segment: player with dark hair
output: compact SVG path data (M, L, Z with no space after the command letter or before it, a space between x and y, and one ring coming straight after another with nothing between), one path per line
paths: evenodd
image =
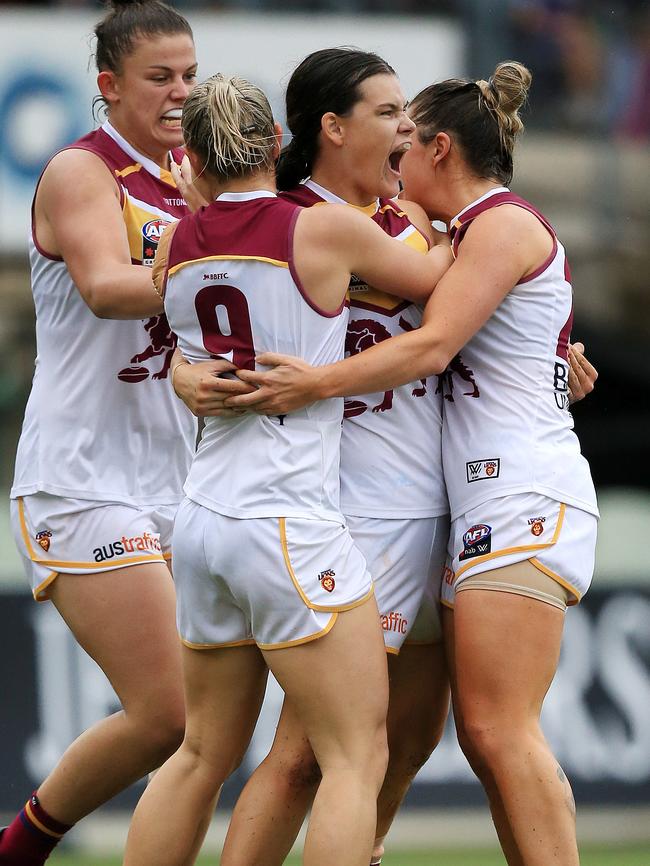
M441 399L435 380L420 379L396 389L362 396L346 402L341 442L341 506L351 533L366 558L373 579L388 659L390 689L388 719L389 764L379 797L373 861L379 863L388 829L412 780L439 740L447 713L449 697L438 599L449 529L448 506L442 473L440 434L442 422ZM286 117L292 137L278 163L278 183L283 198L305 207L331 202L358 208L397 242L424 252L435 239L425 213L413 203L398 201L400 160L408 149L414 127L404 111L405 99L393 68L377 55L352 48L332 48L313 52L296 67L286 89ZM271 752L252 776L236 804L221 862L282 864L297 835L320 779L319 767L303 727L290 702L286 700ZM421 324L421 306L403 298L399 279L387 294L355 276L350 285L350 315L345 348L350 355ZM175 366L175 388L199 415L204 408L194 401L198 381L211 364Z
M431 219L443 219L449 226L456 259L426 305L422 327L333 365L311 367L298 359L269 354L259 356L258 364L278 366L267 372L240 370L241 379L260 387L254 393L227 399L228 406L253 406L262 413L292 412L314 400L397 386L419 376L463 369L473 386L445 392L443 428L443 466L451 507L450 568L443 589L446 640L452 672L452 694L460 744L486 790L502 848L510 866L544 866L554 860L573 866L579 862L575 833L575 808L568 780L549 749L539 725L541 706L556 671L566 606L577 603L590 584L593 569L598 509L588 465L582 456L569 412L569 338L572 320L572 291L566 254L551 225L533 206L509 191L515 140L523 126L518 113L530 85L530 72L516 62L500 63L489 81L449 80L427 88L415 97L408 111L417 126L413 144L402 164L406 195L420 202Z
M186 497L176 517L173 546L188 723L183 744L152 780L136 809L125 853L126 866L180 866L186 862L211 803L248 744L262 700L267 669L271 669L282 686L318 760L322 775L313 806L303 859L308 866L335 863L368 866L376 825L376 799L385 773L387 677L378 612L365 560L350 536L339 507L339 453L343 400L326 400L300 412L271 418L248 413L241 418L208 418L185 485ZM392 241L376 224L348 206L301 207L275 195L275 170L281 131L262 92L245 80L216 75L194 89L183 109L184 141L199 189L210 204L166 230L154 269L167 314L184 355L192 361L231 355L235 365L253 369L255 353L263 349L292 348L319 364L343 357L347 319L346 296L352 272L384 291L399 278L407 295L425 298L449 264L449 251L437 248L424 255Z
M0 838L0 862L17 866L41 865L70 826L161 764L180 744L184 728L184 705L173 584L168 564L171 527L194 446L196 425L169 388L168 365L176 343L162 314L162 301L153 288L150 267L162 229L188 211L170 173L181 156L181 106L195 82L196 62L192 32L185 18L159 0L114 2L95 29L99 91L108 111L106 123L55 155L46 166L34 196L30 254L37 321L37 364L18 450L12 496L12 528L36 600L51 599L82 647L107 674L123 709L86 730L70 747Z

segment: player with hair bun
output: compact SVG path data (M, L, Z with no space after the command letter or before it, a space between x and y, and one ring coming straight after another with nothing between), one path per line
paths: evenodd
M449 695L438 600L449 529L448 507L441 462L442 407L435 380L425 378L391 391L359 396L345 404L340 460L341 508L353 538L369 564L382 625L389 670L388 769L378 798L373 863L381 861L386 833L413 778L439 741L448 711ZM398 243L426 252L435 239L426 215L416 204L394 200L399 191L399 163L409 146L414 127L404 111L405 98L393 67L376 54L340 46L312 52L295 68L286 88L286 115L291 138L278 162L278 184L283 198L304 207L321 207L325 201L358 209ZM252 775L236 804L222 856L222 864L283 863L302 825L320 779L319 766L299 718L286 699L270 753ZM419 326L422 306L403 297L399 278L386 293L356 277L350 283L350 317L346 337L346 353L356 353L381 340ZM175 389L199 415L210 409L195 402L202 376L209 381L210 363L175 366ZM219 380L221 388L242 383ZM451 259L447 244L438 251Z
M343 400L319 401L306 410L271 418L251 413L232 418L208 418L185 487L186 496L175 521L173 547L187 710L186 736L181 747L161 768L138 803L127 842L125 866L179 866L185 864L213 798L241 758L255 726L269 668L281 684L320 765L323 776L315 795L304 851L306 866L336 863L368 866L376 828L376 800L386 769L387 672L379 616L365 559L352 540L339 507L339 453ZM346 295L352 273L385 292L398 280L410 297L426 298L449 263L449 250L435 248L425 254L396 242L363 214L343 204L304 208L275 194L275 168L282 136L263 92L245 80L215 75L193 90L183 109L183 137L199 190L210 204L168 228L158 251L155 273L169 319L184 356L193 362L232 354L234 366L254 369L259 350L294 350L317 364L343 358L347 320Z
M12 496L12 528L36 600L51 599L79 643L104 671L121 701L122 710L92 726L74 742L0 838L0 862L9 866L40 866L72 825L158 766L180 745L184 728L184 705L173 584L168 564L171 527L195 443L195 422L174 397L169 381L169 364L175 343L153 285L150 267L162 229L188 211L171 174L182 154L181 108L195 82L196 62L192 32L186 19L163 2L114 0L95 29L97 82L107 113L106 123L56 154L45 167L35 192L30 250L37 333L37 365L18 450Z
M574 804L569 783L543 736L539 723L542 704L557 667L566 606L577 603L589 586L593 570L598 509L588 465L580 451L569 410L569 371L573 364L568 347L572 318L572 291L566 254L550 224L532 205L510 192L515 141L523 126L518 114L531 82L530 72L518 62L505 62L485 81L448 80L426 88L413 99L408 112L417 125L412 147L401 161L406 196L420 203L431 219L443 220L449 225L455 260L427 303L421 328L393 338L336 364L312 368L299 359L272 354L258 356L258 364L278 366L267 372L239 370L239 377L259 387L254 393L229 398L225 404L270 413L295 411L315 400L395 387L421 376L439 374L444 385L443 462L452 518L447 579L443 584L444 623L451 673L454 710L460 744L485 788L502 847L510 866L545 866L552 861L578 866Z

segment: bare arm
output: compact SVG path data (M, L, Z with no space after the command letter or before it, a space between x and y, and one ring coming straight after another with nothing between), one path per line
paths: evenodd
M501 301L522 276L530 272L549 253L550 239L535 217L520 209L504 207L501 214L489 210L472 224L463 242L462 253L441 280L426 305L421 328L393 338L336 364L313 368L298 359L274 355L262 355L257 360L264 365L279 365L269 372L237 371L242 380L259 386L257 393L228 399L227 406L256 406L257 411L287 413L319 399L385 390L444 370L452 358L491 315Z
M125 226L120 206L118 188L106 166L97 156L86 151L72 149L59 153L47 167L38 189L35 208L35 228L39 244L49 253L63 258L74 282L87 305L99 318L138 319L162 312L162 301L154 290L150 268L132 264Z
M317 218L306 217L306 212L300 214L300 227L296 232L295 258L297 270L312 299L325 309L334 310L341 304L348 284L350 270L354 267L361 276L366 276L369 269L378 270L375 256L384 256L384 265L379 280L387 280L384 270L397 266L385 258L386 250L390 254L397 246L397 259L417 263L409 278L427 289L423 296L428 298L437 278L439 270L435 261L426 262L423 255L396 243L365 217L359 215L347 208L330 210L328 206L309 213L317 214ZM189 364L178 350L172 362L172 382L176 393L194 414L200 416L234 414L232 409L224 408L224 400L233 395L254 393L256 388L237 379L219 377L221 373L235 369L232 365L218 360ZM163 234L154 265L155 281L162 291L161 274L173 228L169 227ZM433 239L433 232L425 224L423 233ZM370 251L359 254L358 249L364 250L369 241L371 245ZM417 218L427 224L423 210ZM380 248L375 247L378 238Z
M331 311L339 305L347 287L350 273L360 277L379 290L394 294L396 285L400 287L399 296L415 301L427 299L451 263L452 257L448 247L436 246L426 256L405 244L397 243L366 216L346 206L328 204L303 210L296 223L294 238L294 259L297 272L310 297L321 308Z

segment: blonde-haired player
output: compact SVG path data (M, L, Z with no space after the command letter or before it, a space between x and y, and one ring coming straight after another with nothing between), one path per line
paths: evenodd
M408 109L417 126L413 146L401 163L406 195L422 204L431 219L444 219L450 227L456 259L427 304L422 327L334 365L314 370L297 360L262 354L259 363L280 365L268 373L240 371L241 378L261 386L254 394L229 398L228 405L255 406L262 412L290 411L315 399L391 387L434 372L447 377L443 435L443 461L452 514L451 551L451 590L444 600L454 608L445 618L456 723L461 745L486 790L502 847L511 866L545 866L555 858L568 866L579 863L575 833L575 810L569 784L538 726L541 706L557 666L566 605L577 602L589 586L593 569L598 510L588 465L581 454L568 409L569 337L572 318L572 292L565 252L547 220L505 186L512 178L514 142L523 125L518 114L530 84L530 73L518 63L500 63L488 81L448 80L424 89Z
M187 728L183 745L154 778L137 807L124 856L127 866L185 864L204 813L248 741L257 718L267 667L273 671L298 712L324 773L315 800L305 850L306 864L342 863L367 866L376 822L376 797L385 771L387 679L382 637L369 573L345 526L338 503L338 460L342 400L328 400L282 417L209 418L185 486L187 497L177 514L173 546L187 701ZM342 358L347 320L345 297L352 271L386 289L398 276L415 297L424 297L447 267L447 253L435 249L425 256L393 242L370 220L346 207L302 209L275 196L274 166L279 150L279 132L264 94L246 81L214 76L188 96L183 115L184 140L200 189L211 204L167 231L163 245L165 308L184 355L192 360L231 355L235 366L254 368L259 349L292 348L319 364Z

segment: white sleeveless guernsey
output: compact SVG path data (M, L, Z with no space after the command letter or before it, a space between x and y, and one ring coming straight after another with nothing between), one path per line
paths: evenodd
M553 238L553 249L546 262L512 289L484 325L452 361L444 375L443 464L453 519L490 499L523 492L536 492L598 515L596 497L587 461L581 454L569 409L567 348L573 316L570 274L564 251L549 223L528 203L504 188L497 188L466 207L450 225L454 255L471 221L485 210L507 204L519 206L535 214Z
M168 379L169 363L176 343L164 315L133 321L98 319L89 309L72 280L64 261L42 251L32 228L30 254L36 321L37 353L35 373L18 448L12 498L39 492L67 497L132 504L171 504L179 502L194 446L196 431L195 420L173 393ZM118 186L133 264L151 264L162 229L188 211L171 179L171 175L132 149L108 123L69 146L95 153L106 163ZM79 242L83 244L83 229L80 225Z
M441 453L442 408L436 378L432 377L383 392L346 399L341 444L341 508L346 515L366 517L411 518L441 516L449 511L442 470ZM380 291L353 276L350 286L350 319L346 339L346 355L356 354L394 335L404 333L420 326L423 312L420 306ZM428 251L428 242L400 208L399 201L379 199L367 208L356 208L364 211L390 236L424 253ZM328 202L347 204L344 200L312 181L308 181L281 196L303 206L311 206Z
M166 273L165 308L183 353L191 362L222 356L242 368L255 369L255 355L267 351L296 355L317 366L342 359L348 315L345 303L334 313L323 312L306 296L293 265L293 235L295 222L301 209L267 191L222 194L208 207L180 221L171 240ZM298 412L276 418L249 414L236 419L208 418L184 489L190 499L214 511L236 518L299 517L343 521L339 506L339 454L343 399L322 400Z

